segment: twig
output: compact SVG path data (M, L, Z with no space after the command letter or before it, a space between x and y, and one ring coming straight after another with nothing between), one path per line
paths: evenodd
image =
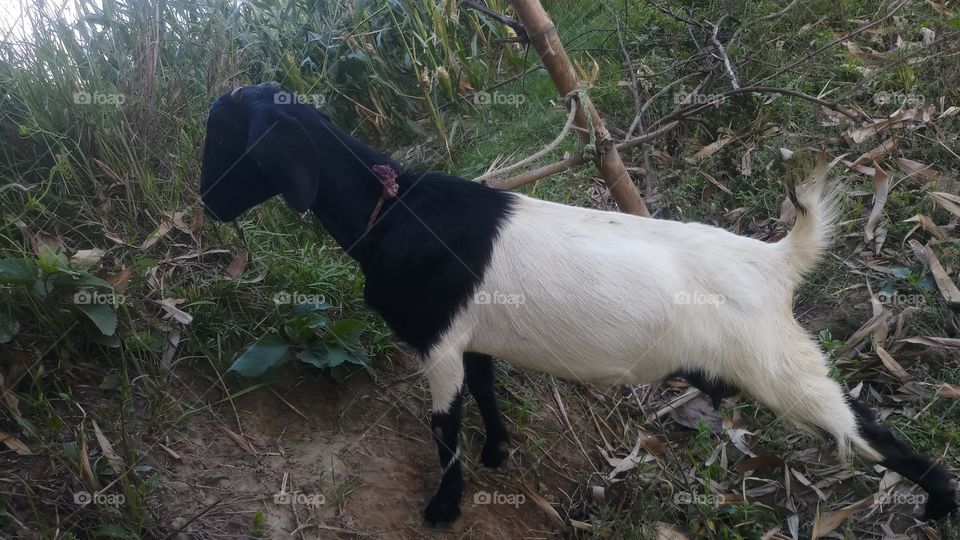
M716 48L720 56L726 71L731 80L731 85L735 90L740 88L740 85L734 72L729 58L723 45L718 38L719 26L727 15L725 15L720 18L716 24L711 24L712 27L711 40Z
M482 181L496 176L500 176L508 172L519 168L542 157L554 149L561 143L568 133L574 121L577 110L579 106L579 101L575 95L570 100L570 110L563 128L558 136L550 143L536 153L509 166L503 168L490 171L474 179L476 181Z
M529 44L529 39L522 23L518 21L491 9L482 3L471 0L461 0L462 4L466 7L477 11L493 19L502 24L512 28L517 35L518 40L522 43Z
M567 170L573 167L583 164L589 161L582 155L575 155L558 162L553 163L503 181L487 182L487 184L498 189L512 190L518 187ZM656 130L615 145L618 152L638 145L668 133L680 125L680 121L674 121Z
M766 21L778 18L785 14L795 6L800 0L794 0L780 11L766 15L759 20Z

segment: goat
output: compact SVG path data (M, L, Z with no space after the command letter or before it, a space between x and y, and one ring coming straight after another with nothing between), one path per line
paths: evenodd
M399 337L419 352L432 397L431 423L442 470L439 487L423 513L433 526L457 519L464 490L460 459L459 436L464 385L475 396L487 433L480 460L487 467L498 468L508 455L509 437L495 398L493 357L559 377L603 385L652 383L679 371L716 400L739 389L798 426L833 436L843 457L853 450L919 484L928 494L925 518L941 518L957 508L956 489L948 469L914 453L830 378L823 352L792 315L793 289L816 264L828 244L836 212L832 190L825 189L826 166L821 162L813 174L820 179L802 195L796 225L783 240L770 244L702 224L653 219L561 205L495 189L438 172L413 173L338 128L319 109L297 102L294 95L274 85L239 88L216 99L209 112L201 175L201 196L206 212L218 221L232 221L245 211L278 194L297 212L312 212L335 241L358 262L365 276L364 298Z

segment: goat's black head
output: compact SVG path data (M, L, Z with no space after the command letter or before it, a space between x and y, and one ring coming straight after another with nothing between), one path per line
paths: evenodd
M302 212L311 207L317 197L321 142L314 139L332 128L328 117L312 106L299 103L294 94L275 86L261 85L254 87L242 87L221 96L212 106L209 113L201 174L201 197L208 215L219 221L231 221L245 211L278 194L295 210Z

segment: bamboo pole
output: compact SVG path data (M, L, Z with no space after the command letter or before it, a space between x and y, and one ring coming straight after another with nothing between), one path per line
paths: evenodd
M581 83L569 59L552 21L538 0L509 0L525 28L528 38L538 53L560 94L566 95L580 88ZM596 136L596 145L599 158L595 161L601 177L616 201L621 211L642 216L650 216L649 212L637 189L633 184L614 144L598 113L589 98L584 95L584 106L591 116L591 123ZM575 120L583 140L589 141L590 135L586 130L588 126L582 109L577 111Z

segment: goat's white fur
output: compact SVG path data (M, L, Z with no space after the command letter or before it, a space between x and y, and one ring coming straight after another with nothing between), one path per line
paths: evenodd
M799 325L792 313L793 291L804 274L812 269L828 244L836 215L833 190L824 190L827 167L822 161L815 172L813 185L800 196L807 214L800 213L792 232L779 243L767 243L702 224L653 219L566 206L517 195L514 211L502 229L477 294L488 302L470 302L424 360L435 411L444 412L461 389L463 378L462 352L484 352L519 366L565 378L605 385L650 383L681 369L697 370L740 388L784 418L804 428L818 428L834 436L844 457L852 445L866 457L878 461L882 457L858 434L857 423L838 383L829 377L826 360L814 338Z

